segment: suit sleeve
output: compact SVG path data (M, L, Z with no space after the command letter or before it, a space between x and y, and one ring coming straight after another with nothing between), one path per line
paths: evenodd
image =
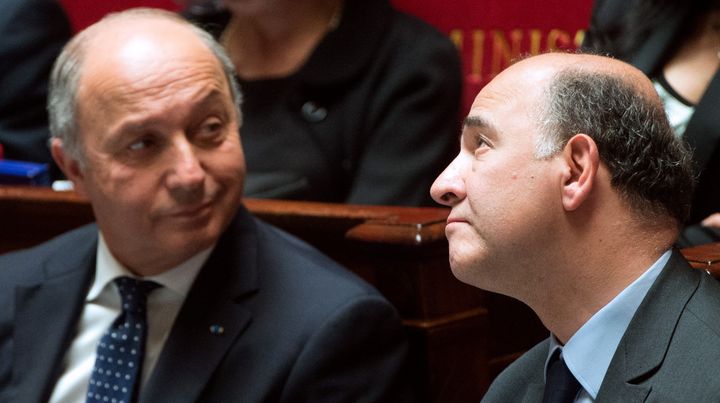
M397 402L414 401L411 391L410 378L407 368L407 348L405 334L394 308L379 296L365 296L337 308L317 330L306 345L292 369L282 395L281 402Z
M363 118L371 122L370 137L358 162L347 203L393 205L435 205L429 195L429 189L435 178L447 165L457 151L459 131L459 114L462 86L458 51L451 42L439 34L413 38L407 33L398 42L403 44L392 48L393 56L387 58L384 79L373 98L369 116ZM413 41L419 42L420 46L409 46Z

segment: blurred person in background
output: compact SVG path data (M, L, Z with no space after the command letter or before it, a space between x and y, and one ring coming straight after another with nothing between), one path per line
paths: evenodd
M458 116L461 99L461 72L458 52L449 40L424 22L394 10L387 0L227 0L220 2L187 5L186 16L216 36L225 47L234 63L244 95L242 109L246 118L241 129L247 160L248 173L245 195L250 197L296 199L365 204L410 205L433 205L427 193L433 179L450 160L457 143Z
M52 159L48 145L49 134L46 104L48 79L53 62L71 36L71 26L60 4L54 0L2 0L0 7L0 89L0 143L4 152L4 158L17 160L44 163L49 164L51 176L56 178L60 173Z
M666 112L676 135L686 140L692 148L698 182L693 200L691 214L686 227L678 239L680 247L720 241L720 150L720 120L718 116L720 98L720 0L597 0L583 45L584 49L608 54L635 65L651 78L664 104Z

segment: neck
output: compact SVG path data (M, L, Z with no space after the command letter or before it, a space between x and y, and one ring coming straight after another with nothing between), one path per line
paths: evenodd
M574 231L567 239L562 252L543 274L532 289L534 293L528 296L526 303L536 312L544 324L563 344L597 312L640 276L670 247L676 236L676 230L672 225L661 228L648 228L648 225L620 214L612 219L597 220L583 227L588 229L584 232Z
M254 79L286 76L299 69L325 35L337 26L341 11L342 0L308 0L304 1L289 2L282 7L274 7L254 13L244 13L240 5L232 10L232 18L222 37L222 41L236 66L238 74L244 79Z

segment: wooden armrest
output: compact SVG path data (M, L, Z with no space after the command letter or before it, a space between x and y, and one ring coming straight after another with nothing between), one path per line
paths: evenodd
M694 268L705 270L716 278L720 278L720 242L681 249L681 252Z

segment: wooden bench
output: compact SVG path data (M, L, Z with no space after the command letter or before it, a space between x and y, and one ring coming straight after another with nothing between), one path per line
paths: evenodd
M247 199L244 204L257 216L309 242L373 284L396 306L410 335L417 388L429 402L478 402L497 373L530 347L547 336L547 332L533 313L521 303L499 295L485 292L463 284L454 278L449 268L444 228L448 210L443 208L426 208L357 206L304 202ZM57 193L45 188L15 187L0 187L0 253L31 246L93 220L92 212L88 203L73 193ZM720 274L720 244L689 249L684 252L694 266Z

